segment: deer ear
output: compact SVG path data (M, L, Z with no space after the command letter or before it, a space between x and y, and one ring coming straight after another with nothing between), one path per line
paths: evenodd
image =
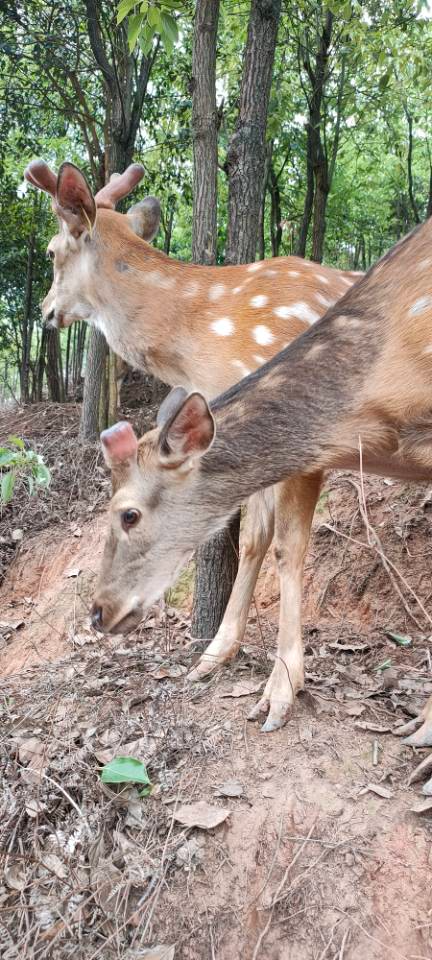
M120 465L130 465L137 461L138 443L137 438L131 425L127 422L119 422L101 433L100 437L105 461L110 469Z
M80 236L84 231L91 231L96 217L96 207L94 198L86 179L80 170L72 163L66 162L61 165L58 175L55 200L53 205L55 211L66 223L71 233L76 237Z
M202 394L194 392L180 402L163 425L159 437L159 453L161 463L174 466L180 466L186 461L196 457L200 457L206 453L212 444L215 434L215 423L207 402Z
M127 211L127 215L130 222L131 229L140 237L148 242L154 239L158 232L160 223L161 211L160 202L156 197L148 196L143 200L135 204Z

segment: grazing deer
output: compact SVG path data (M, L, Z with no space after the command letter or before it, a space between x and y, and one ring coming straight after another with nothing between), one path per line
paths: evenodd
M43 161L32 161L25 176L34 185L50 194L61 228L47 248L54 267L54 282L41 308L46 321L61 328L81 318L101 328L113 350L133 366L145 369L169 384L200 391L211 399L263 364L316 321L361 275L328 268L294 257L281 257L236 267L204 267L175 261L148 244L158 230L160 209L157 200L150 197L133 206L126 216L114 211L115 204L135 186L143 174L142 166L133 165L93 196L83 174L71 163L62 164L57 178ZM217 636L191 675L196 679L235 655L242 641L257 577L274 531L274 497L271 489L255 494L249 504L237 581ZM314 477L305 477L302 483L287 481L277 496L277 526L286 530L286 544L292 560L289 577L290 587L284 615L284 630L288 629L294 645L301 643L301 594L302 566L320 483L318 471ZM282 722L278 712L272 711L265 729L272 729Z
M261 489L273 487L276 505L275 550L280 575L281 607L277 658L263 695L254 712L269 711L267 725L280 726L304 681L301 632L292 630L292 609L298 605L297 584L322 471L341 468L413 480L432 479L432 218L385 255L325 316L273 359L209 404L201 393L175 389L160 407L157 427L138 441L129 423L120 423L101 434L104 454L112 472L113 494L107 540L91 613L96 628L112 632L127 630L139 621L143 610L169 587L193 549L226 525L241 503ZM430 706L421 717L424 723L414 742L432 742L432 710ZM219 655L216 639L206 653Z

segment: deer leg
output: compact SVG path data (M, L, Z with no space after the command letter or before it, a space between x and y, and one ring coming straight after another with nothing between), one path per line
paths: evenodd
M303 648L301 628L301 612L303 569L314 511L322 482L322 475L310 477L295 477L275 487L275 552L280 578L280 612L277 654L274 666L261 699L250 715L250 719L255 719L262 712L269 713L262 728L263 732L270 732L283 726L294 703L296 695L304 686Z
M248 613L260 568L273 536L274 522L274 506L273 487L252 496L248 502L243 544L238 571L231 596L225 612L223 620L215 637L189 674L189 680L197 680L211 672L223 663L235 656L243 639L247 623Z

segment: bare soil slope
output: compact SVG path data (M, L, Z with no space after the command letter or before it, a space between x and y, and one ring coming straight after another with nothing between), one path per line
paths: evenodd
M278 594L272 562L268 561L259 583L244 648L235 662L204 683L190 687L184 677L199 650L189 639L187 611L155 611L140 631L126 638L100 638L88 627L87 608L104 529L103 507L109 492L105 474L94 449L76 453L77 411L60 409L57 427L40 408L37 423L24 411L29 439L40 445L54 470L52 490L36 505L24 499L2 515L1 528L5 575L0 595L1 748L0 755L0 954L2 958L140 960L146 956L180 960L394 960L432 960L431 815L411 812L420 799L421 783L407 786L410 773L421 758L391 733L397 723L416 713L432 690L430 604L431 583L430 506L426 488L369 480L347 475L329 478L316 515L306 574L305 629L307 688L285 730L266 736L246 718L271 667L277 631ZM154 787L151 796L139 798L137 787L112 788L100 782L99 770L110 758L126 754L145 761ZM182 808L202 801L227 813L217 827L188 826ZM25 433L16 417L3 431ZM411 638L407 647L387 634ZM23 529L22 541L12 540L13 529ZM163 945L167 949L147 955L144 949Z

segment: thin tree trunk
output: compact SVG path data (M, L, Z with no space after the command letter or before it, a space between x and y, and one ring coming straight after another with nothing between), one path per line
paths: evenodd
M90 331L86 365L84 395L80 426L80 437L85 440L93 440L97 437L99 430L99 409L101 390L105 367L107 348L105 337L97 328L91 327Z
M194 38L192 64L192 129L193 151L193 215L192 256L195 263L213 265L216 261L217 227L217 151L218 121L215 84L216 72L216 51L219 10L219 0L197 0L195 18Z
M306 248L313 208L314 198L314 166L313 161L314 139L312 127L310 118L306 130L307 144L306 167L306 190L302 217L295 254L304 258L306 254Z
M33 265L34 263L35 241L35 227L33 223L33 228L28 240L26 280L23 315L22 332L22 352L20 376L20 391L21 399L25 404L29 399L29 378L32 336L33 329L32 318Z
M270 169L269 180L269 186L271 197L271 234L272 254L274 257L278 256L282 239L282 224L281 226L282 214L279 181L276 175L273 164Z
M192 240L192 255L194 262L212 266L216 261L217 239L217 151L218 121L215 90L217 33L219 13L219 0L197 0L195 18L192 71L193 211ZM196 552L196 572L191 632L194 637L211 639L216 633L224 614L237 571L237 557L230 540L229 531L224 530Z
M413 163L413 122L411 114L405 106L405 111L408 127L408 149L407 162L408 188L410 201L415 223L420 223L420 219L417 206L414 195L413 176L412 161Z
M46 331L46 375L50 400L54 402L64 402L64 388L61 351L60 345L59 330L48 328Z
M229 182L228 223L225 262L229 264L246 263L255 260L257 246L265 162L265 137L274 59L281 7L281 0L252 0L245 54L240 97L239 113L235 131L231 138L227 151L226 168Z

